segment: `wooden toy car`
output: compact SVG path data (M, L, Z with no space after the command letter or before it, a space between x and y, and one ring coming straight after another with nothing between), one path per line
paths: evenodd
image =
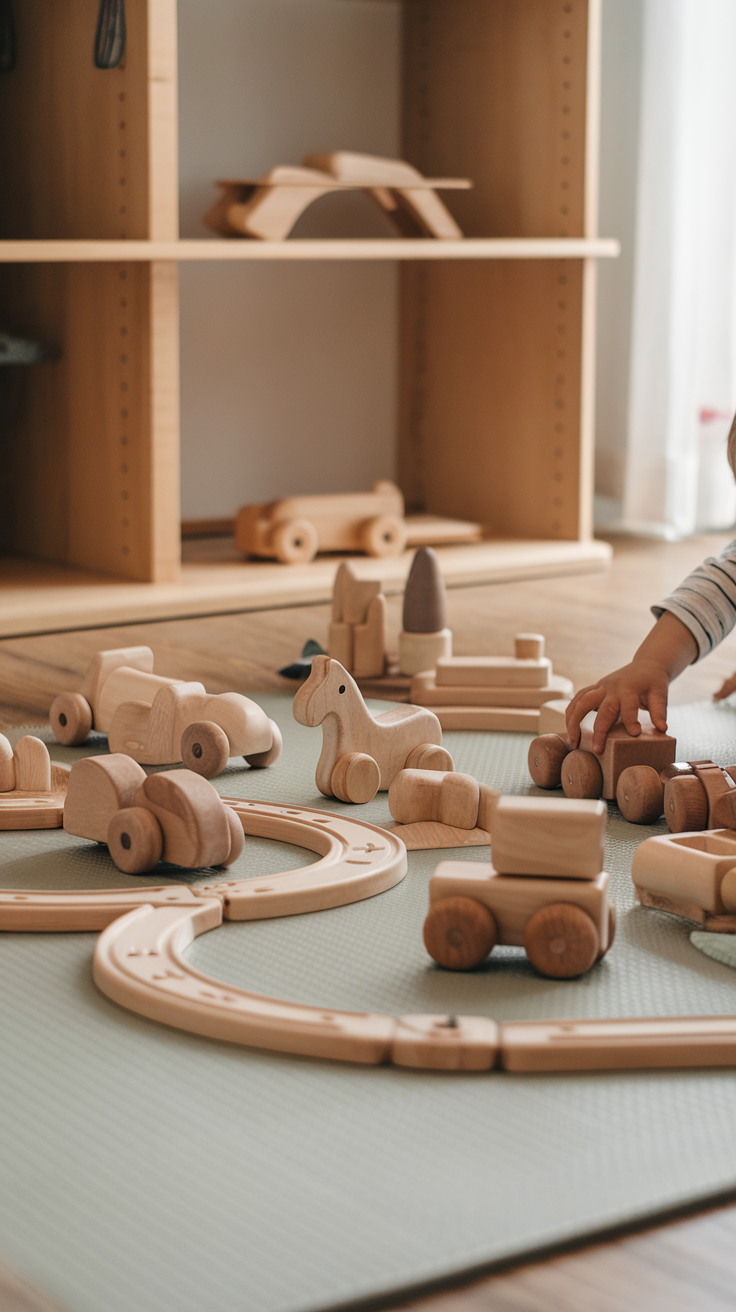
M496 944L522 946L538 972L553 978L573 978L584 973L609 950L615 935L615 910L608 896L609 876L602 869L606 808L602 801L500 797L491 813L492 863L440 862L430 881L430 909L424 925L424 943L431 957L444 968L467 971L484 960Z
M731 829L709 829L702 832L655 836L644 840L635 850L631 872L638 901L645 906L667 911L694 921L718 932L736 932L736 833Z
M637 737L631 736L620 721L609 731L604 751L598 755L592 751L593 724L583 721L579 747L573 750L566 735L555 733L544 734L534 739L529 748L528 761L529 771L534 782L539 788L554 789L560 786L568 798L600 798L616 801L625 818L634 823L649 824L661 817L663 804L663 786L659 780L659 773L675 762L676 739L654 728L647 713L640 711L641 734Z
M107 844L115 864L126 874L142 874L152 869L159 860L193 868L232 864L244 849L244 831L234 810L223 803L213 786L200 776L181 769L147 776L139 764L123 753L77 760L70 771L64 815L64 829L71 834Z
M251 555L275 558L283 563L301 563L311 561L318 551L362 551L371 556L382 557L399 555L405 548L407 540L403 495L391 481L375 482L371 492L330 495L292 497L265 504L246 505L239 511L236 522L235 542L238 549Z
M724 828L736 830L736 767L721 767L709 760L677 762L660 773L660 786L663 790L663 810L668 827L672 833ZM654 783L648 784L654 792Z
M182 762L192 771L209 779L222 772L230 756L242 754L253 768L274 764L281 754L281 735L278 727L255 702L238 693L208 695L202 683L185 682L153 675L153 651L146 646L98 652L90 664L81 693L63 693L54 700L50 712L51 727L58 741L66 745L83 744L92 728L108 734L109 751L128 755L143 765L161 765Z

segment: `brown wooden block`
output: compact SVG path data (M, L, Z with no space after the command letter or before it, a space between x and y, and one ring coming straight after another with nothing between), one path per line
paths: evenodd
M477 863L445 861L439 863L430 882L430 905L444 898L460 897L477 899L492 912L498 929L498 944L523 946L525 928L532 915L542 907L555 902L566 902L579 906L588 913L596 926L602 951L607 950L609 933L608 892L609 875L602 871L595 880L579 880L509 876L499 875L491 863Z
M395 776L389 788L388 799L389 809L394 819L403 824L411 824L418 821L432 821L469 831L477 826L480 793L477 781L470 775L453 772L416 769L404 769Z
M603 847L607 810L603 802L588 800L569 800L504 796L497 802L492 819L492 857L494 868L503 875L532 875L581 880L594 879L603 868Z
M101 842L106 842L110 820L121 808L133 805L135 796L146 776L140 765L124 754L84 758L72 765L64 811L64 829L71 834Z
M356 677L380 677L385 667L386 641L386 600L383 594L378 594L369 602L364 623L355 624L353 628L353 672Z
M51 765L47 747L39 738L28 735L18 740L14 749L15 775L15 785L17 790L29 792L49 792L51 788Z
M341 620L331 620L328 629L328 652L331 657L337 660L349 671L353 671L353 625Z
M515 655L517 659L539 659L545 656L545 638L541 634L523 633L515 635Z
M550 661L546 658L526 660L504 657L486 657L454 656L438 660L436 676L437 687L458 686L509 687L514 686L539 687L548 686L552 670Z
M414 705L441 706L503 707L539 709L541 722L542 707L548 702L556 706L559 699L563 699L562 704L566 707L573 692L573 685L571 681L561 676L552 675L543 687L491 687L452 685L437 686L435 671L429 670L416 674L411 681L411 694L409 699ZM563 714L561 729L551 730L540 728L539 732L567 732Z
M352 625L365 623L370 604L381 592L380 581L359 579L349 561L343 561L337 571L333 590L332 617L333 621L346 623Z
M632 737L621 723L617 723L608 732L605 750L599 757L603 775L602 796L607 800L614 800L619 777L623 770L632 765L650 765L658 772L675 761L676 749L676 739L655 729L646 711L639 711L642 732L638 737ZM581 727L579 749L592 752L593 731L587 716Z

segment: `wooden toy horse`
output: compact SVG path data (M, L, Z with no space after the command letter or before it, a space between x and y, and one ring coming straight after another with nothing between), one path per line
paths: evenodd
M378 790L387 790L396 774L404 768L454 770L452 759L442 745L442 731L437 717L427 709L403 704L376 717L370 713L354 680L337 660L324 655L314 657L310 677L294 697L293 714L298 723L311 727L323 725L323 746L316 773L316 785L325 796L335 796L341 801L359 803L370 801Z

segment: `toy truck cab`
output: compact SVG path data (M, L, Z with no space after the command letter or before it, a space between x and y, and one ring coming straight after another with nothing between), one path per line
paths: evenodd
M523 946L530 961L541 974L554 978L573 978L584 973L611 948L615 932L615 910L608 896L609 875L602 870L606 807L602 801L502 797L497 803L491 815L492 863L440 862L430 881L430 909L424 925L424 943L431 957L446 969L467 970L481 963L497 944Z
M398 487L389 480L375 482L371 492L293 497L272 502L245 506L239 511L236 522L235 541L238 549L250 555L276 559L283 563L305 563L313 559L318 551L362 551L371 556L382 557L399 555L407 542L403 497Z

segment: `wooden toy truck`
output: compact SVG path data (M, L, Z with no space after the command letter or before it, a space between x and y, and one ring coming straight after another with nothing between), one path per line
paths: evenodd
M244 506L238 513L235 532L235 542L238 549L250 555L275 558L282 563L304 563L312 560L318 551L361 551L371 556L382 557L400 555L407 543L403 495L392 482L386 480L375 483L371 492L333 495L292 497L269 503Z
M186 867L195 868L232 864L244 850L244 831L233 809L225 805L209 781L185 769L146 775L141 766L125 754L112 754L105 756L83 758L71 767L64 813L64 828L68 833L107 844L113 861L122 872L133 875L149 872L161 860Z
M424 925L424 943L430 955L441 967L465 971L483 962L496 944L523 946L530 961L540 973L553 978L573 978L584 973L611 948L615 932L615 910L608 896L609 877L602 869L606 808L602 801L504 797L497 801L491 816L492 863L440 862L430 882L430 909Z
M667 911L696 922L718 932L736 933L736 832L732 829L710 829L701 832L651 837L641 843L634 854L631 871L638 901L645 906Z
M568 798L599 798L616 800L625 818L634 823L647 824L655 822L662 814L663 788L658 775L675 761L676 739L654 728L647 713L640 711L641 734L637 737L630 736L622 723L618 723L609 731L604 751L598 755L592 751L592 725L583 722L579 747L573 750L566 735L549 733L536 737L529 747L528 764L533 782L540 788L555 789L561 785Z
M153 674L153 651L146 646L98 652L91 662L81 693L63 693L54 700L50 712L51 725L57 740L65 745L83 744L92 728L107 733L110 752L126 754L143 765L175 764L181 761L193 772L210 779L223 770L230 756L242 754L253 768L274 764L281 754L281 736L278 727L256 703L236 692L209 696L201 683L174 680Z

